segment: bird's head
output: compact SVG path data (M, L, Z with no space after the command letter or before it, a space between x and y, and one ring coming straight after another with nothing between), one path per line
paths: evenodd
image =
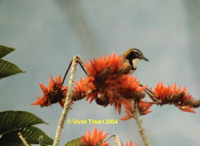
M128 62L131 66L134 71L137 67L139 61L142 60L149 61L146 57L145 58L143 54L139 49L133 48L130 49L120 56L124 57L123 58L123 62L129 61Z

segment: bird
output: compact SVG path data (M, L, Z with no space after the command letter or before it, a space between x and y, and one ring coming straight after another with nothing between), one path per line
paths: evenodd
M122 63L128 66L130 66L131 69L130 69L129 73L132 74L137 68L138 62L141 60L149 61L146 57L145 58L143 54L139 49L135 48L132 48L126 51L126 52L121 55L122 59Z

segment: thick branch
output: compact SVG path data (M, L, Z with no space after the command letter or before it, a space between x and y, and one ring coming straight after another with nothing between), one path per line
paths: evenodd
M75 77L76 67L78 60L79 59L78 56L74 56L76 57L73 57L72 63L72 67L69 83L68 90L67 94L66 99L62 113L59 121L58 124L56 132L56 135L54 141L53 146L58 146L58 145L60 141L61 134L64 124L69 108L69 107L71 103L72 97L72 92L73 94L72 89L73 91Z
M145 129L143 128L142 121L139 114L138 105L136 101L135 103L132 99L133 111L133 116L135 119L139 129L139 131L145 146L151 146L150 141L149 141L147 136L145 132Z
M114 140L115 146L122 146L122 144L120 138L116 135L114 135Z

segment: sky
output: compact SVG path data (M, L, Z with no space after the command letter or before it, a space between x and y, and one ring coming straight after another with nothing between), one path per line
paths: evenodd
M28 111L36 115L45 121L50 125L40 125L39 127L47 133L51 138L55 138L55 132L62 109L58 103L48 107L41 108L38 106L29 105L36 100L38 96L43 95L38 83L43 83L47 85L51 74L54 78L60 75L64 75L70 61L74 55L79 55L84 61L101 56L106 56L115 52L118 56L130 48L139 48L150 61L148 62L141 61L138 66L137 70L133 75L143 84L148 85L149 88L154 87L157 83L161 81L166 85L175 83L181 87L186 86L189 92L195 99L199 99L199 89L200 81L199 76L200 70L199 57L199 42L200 32L198 27L200 23L197 19L200 3L197 1L188 2L179 0L174 1L146 0L141 1L135 0L124 0L126 1L112 0L108 1L104 0L89 1L73 0L36 0L32 1L20 0L16 1L10 0L0 0L0 44L17 49L3 59L14 63L27 73L24 73L0 80L0 111L11 110L19 110ZM200 110L195 108L196 114L183 112L171 105L165 106L154 106L151 113L145 116L142 116L143 124L153 146L175 146L179 145L186 146L190 145L195 146L200 145L199 137L200 131ZM122 112L120 116L112 106L105 107L97 106L95 102L91 104L83 100L75 103L67 118L72 119L114 119L119 121L118 124L108 125L103 124L95 125L90 124L82 125L65 124L61 140L61 145L63 145L68 141L81 136L89 129L93 130L95 126L99 129L109 133L118 135L124 143L132 140L134 144L138 144L143 145L136 123L133 119L126 121L118 120L126 113ZM78 81L84 74L80 67L77 68L76 80ZM67 86L68 80L65 83Z

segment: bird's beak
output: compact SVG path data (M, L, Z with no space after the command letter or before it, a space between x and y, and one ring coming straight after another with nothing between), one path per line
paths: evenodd
M145 60L146 61L150 61L145 57L143 55L141 59Z

